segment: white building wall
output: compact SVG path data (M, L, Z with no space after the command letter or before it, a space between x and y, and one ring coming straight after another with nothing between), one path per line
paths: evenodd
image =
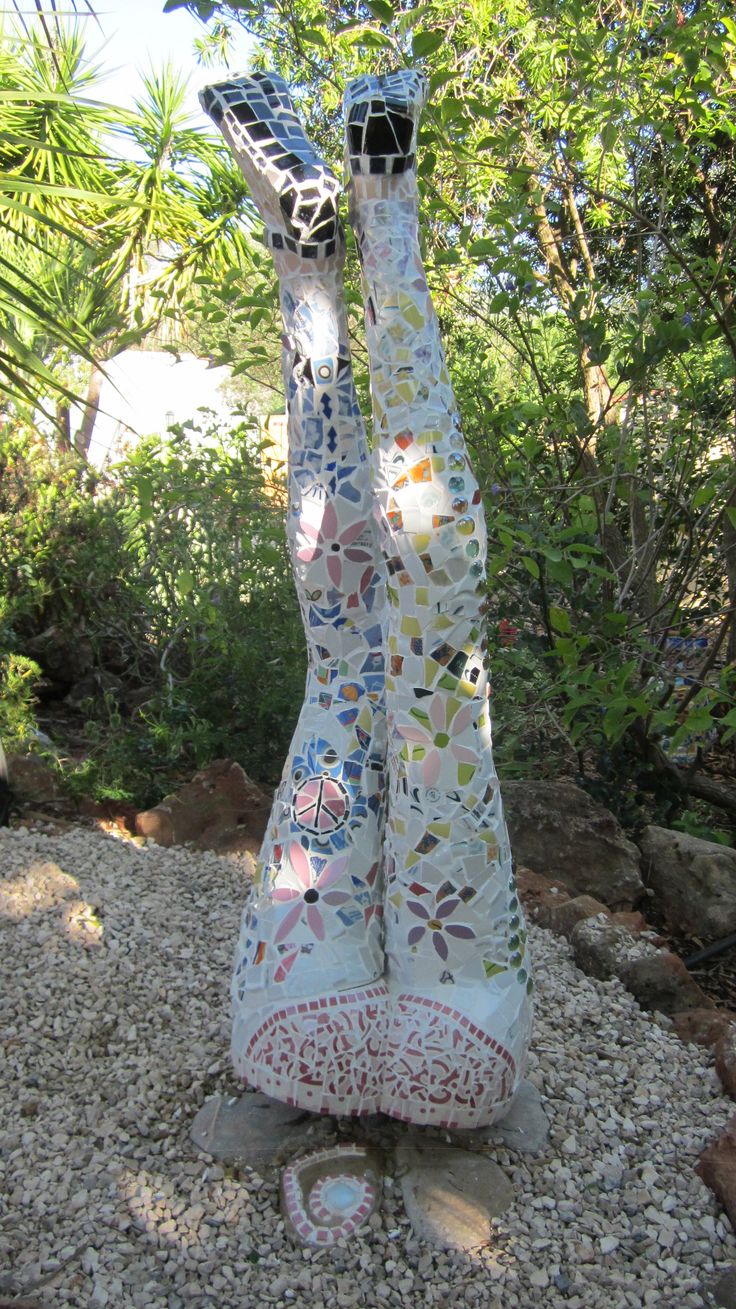
M206 361L189 354L182 354L179 358L165 351L127 350L106 364L99 409L88 454L90 463L100 469L119 458L124 451L144 436L165 434L170 425L192 419L196 422L199 409L213 410L217 416L227 420L233 416L233 404L225 398L223 389L231 374L227 366L209 367ZM79 427L82 417L81 408L75 407L70 416L72 433Z

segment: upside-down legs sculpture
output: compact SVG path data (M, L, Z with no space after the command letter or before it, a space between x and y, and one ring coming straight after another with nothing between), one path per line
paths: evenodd
M201 99L236 156L263 219L280 283L289 435L289 538L309 652L307 691L260 858L256 885L245 909L233 983L235 1066L245 1079L275 1097L314 1111L361 1115L378 1110L412 1122L466 1128L489 1123L502 1114L521 1077L530 1035L530 991L523 918L517 898L491 747L484 609L486 535L480 492L468 459L419 250L415 161L417 126L427 89L421 74L406 71L353 81L345 101L350 212L361 256L377 450L370 457L353 384L341 284L344 247L337 209L337 182L307 140L281 78L257 73L206 89Z

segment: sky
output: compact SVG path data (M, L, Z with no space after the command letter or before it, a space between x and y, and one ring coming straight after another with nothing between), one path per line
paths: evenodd
M190 76L190 105L192 113L204 123L204 117L197 103L197 91L201 86L218 78L226 69L203 67L196 62L193 43L207 29L183 8L164 15L163 0L92 0L98 23L90 17L82 20L87 37L87 51L93 62L104 66L106 76L94 92L96 98L129 107L142 92L141 72L170 62ZM236 71L247 64L249 39L242 33L236 37L231 68ZM22 8L33 9L32 0L26 0Z

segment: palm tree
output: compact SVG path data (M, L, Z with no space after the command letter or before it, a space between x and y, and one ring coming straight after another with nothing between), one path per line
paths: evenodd
M95 222L108 198L104 162L97 143L104 118L101 109L81 98L89 79L81 69L81 42L74 36L55 48L54 56L37 32L22 43L6 42L0 51L0 374L13 399L35 403L47 385L68 393L61 377L54 372L36 343L44 335L89 357L89 337L79 322L53 302L46 285L52 266L62 267L90 246Z
M214 273L248 257L249 242L238 216L246 199L242 180L218 141L189 126L184 108L185 84L169 67L145 80L145 95L133 111L113 110L88 98L97 73L86 61L79 31L59 28L50 47L44 31L5 45L0 58L0 379L12 403L43 407L49 393L57 395L56 421L62 443L71 444L67 414L76 390L70 360L85 360L90 373L85 415L76 443L81 454L88 449L104 363L132 341L141 339L166 317L175 319L195 273L207 267ZM131 137L137 150L134 160L118 157L105 148L105 134Z

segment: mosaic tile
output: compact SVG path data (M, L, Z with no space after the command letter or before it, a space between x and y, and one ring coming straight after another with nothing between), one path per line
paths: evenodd
M349 1236L365 1224L377 1205L380 1195L381 1164L377 1154L366 1147L355 1145L341 1145L315 1152L295 1161L284 1170L281 1181L281 1203L288 1230L299 1244L320 1247L328 1247Z

